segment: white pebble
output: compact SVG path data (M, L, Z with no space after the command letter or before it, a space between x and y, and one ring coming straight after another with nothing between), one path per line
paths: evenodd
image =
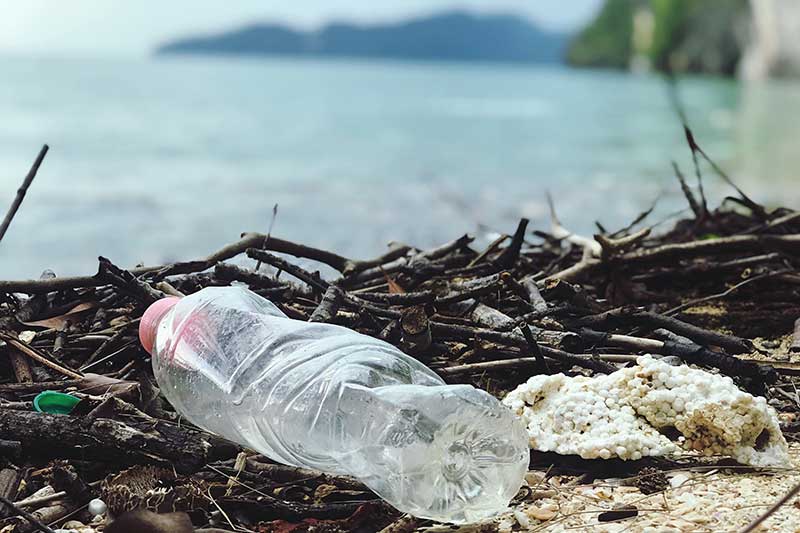
M513 513L516 520L521 527L527 529L530 525L530 519L526 514L519 510L514 510Z
M107 511L107 504L102 500L97 498L90 501L88 505L88 510L91 515L95 516L103 514Z
M674 475L669 479L669 483L672 488L677 488L681 486L689 480L689 477L685 474L679 473Z

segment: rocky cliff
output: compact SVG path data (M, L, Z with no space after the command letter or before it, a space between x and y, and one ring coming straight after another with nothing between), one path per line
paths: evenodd
M698 72L740 76L751 79L775 75L800 75L800 1L790 0L607 0L594 21L575 37L569 48L568 58L571 63L580 66L596 66L639 69L650 68L680 72Z
M769 76L800 75L800 3L796 0L750 0L752 19L751 41L741 61L739 72L744 79L757 79Z

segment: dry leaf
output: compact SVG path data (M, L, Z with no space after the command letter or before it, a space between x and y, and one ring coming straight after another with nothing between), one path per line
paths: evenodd
M381 269L385 279L389 287L389 294L401 294L407 291L391 278L390 278L388 274Z
M98 374L86 373L83 378L77 386L78 391L83 393L97 396L109 393L114 396L133 404L138 404L140 400L140 384L137 382L125 381Z
M37 326L50 328L60 330L64 328L66 324L72 317L90 309L97 307L97 304L93 302L85 302L77 305L65 313L61 315L41 320L35 321L21 322L24 324L30 326Z

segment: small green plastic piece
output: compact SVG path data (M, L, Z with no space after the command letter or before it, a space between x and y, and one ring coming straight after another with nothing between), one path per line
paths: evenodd
M35 410L42 413L55 414L69 414L80 401L80 399L71 395L54 391L43 391L34 398L33 404Z

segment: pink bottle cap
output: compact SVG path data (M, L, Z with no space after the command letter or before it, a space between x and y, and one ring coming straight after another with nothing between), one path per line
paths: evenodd
M177 297L168 297L156 301L147 308L141 318L139 326L139 339L143 347L148 353L152 354L153 346L155 341L156 331L160 320L167 311L181 300Z

